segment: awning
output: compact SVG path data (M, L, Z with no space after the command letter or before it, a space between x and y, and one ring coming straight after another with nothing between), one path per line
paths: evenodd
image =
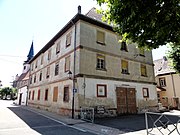
M157 91L165 91L167 90L161 87L157 87Z

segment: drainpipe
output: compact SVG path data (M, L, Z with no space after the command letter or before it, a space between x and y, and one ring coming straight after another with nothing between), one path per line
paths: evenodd
M76 24L75 24L72 22L73 23L75 27L74 40L74 59L73 64L74 62L73 67L73 79L72 77L73 81L73 88L72 92L73 90L72 104L72 119L74 119L74 106L75 108L74 104L75 92L75 71L76 67L75 69L76 63L76 59L75 61L76 57Z
M72 119L74 119L74 118L75 104L74 106L75 102L74 99L75 101L74 97L75 99L75 88L76 90L75 85L76 78L75 78L76 64L76 25L71 19L72 24L75 26L74 37L74 59L73 64L74 62L73 67L73 79L72 77L73 81L73 88L72 92L73 90L72 101ZM78 14L81 14L81 6L78 6Z

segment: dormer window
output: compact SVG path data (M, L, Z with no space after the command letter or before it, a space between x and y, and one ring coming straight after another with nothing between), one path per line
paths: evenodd
M60 51L60 45L61 41L59 41L56 45L56 53L57 55Z
M33 71L34 65L34 63L32 63L31 66L31 71Z
M145 56L145 52L143 48L142 48L140 49L139 50L139 55L141 56Z
M121 50L124 51L128 52L127 45L125 41L124 40L121 44Z
M43 64L43 60L44 58L42 54L41 59L41 66Z
M38 59L37 61L36 59L35 68L37 68L38 63Z
M97 31L97 41L96 41L98 44L105 45L105 33L101 31Z
M66 47L70 46L71 42L71 35L72 35L70 31L66 36Z
M51 58L51 50L49 50L48 53L48 60L52 59Z

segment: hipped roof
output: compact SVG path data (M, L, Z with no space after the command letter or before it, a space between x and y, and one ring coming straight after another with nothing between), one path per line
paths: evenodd
M58 38L62 36L66 31L74 25L77 21L82 20L89 23L93 24L111 31L113 31L113 30L112 26L109 25L101 21L101 20L97 14L97 12L95 15L95 8L94 8L91 10L85 15L78 13L60 30L45 46L31 59L29 63L31 63L40 55L50 48Z

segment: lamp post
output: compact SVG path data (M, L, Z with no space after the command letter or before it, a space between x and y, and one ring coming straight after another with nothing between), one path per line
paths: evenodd
M74 119L74 103L75 89L75 80L74 75L72 78L72 73L69 69L68 73L69 79L71 79L73 82L72 93L73 91L72 100L72 119Z

